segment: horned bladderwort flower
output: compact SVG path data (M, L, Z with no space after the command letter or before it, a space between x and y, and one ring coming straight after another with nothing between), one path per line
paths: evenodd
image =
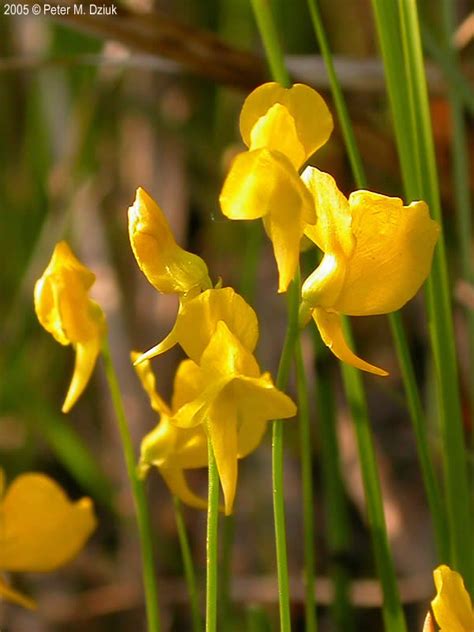
M231 288L207 290L183 304L172 332L156 348L135 359L143 383L152 400L152 405L162 416L162 421L155 430L146 437L142 446L142 463L152 463L152 454L158 455L155 460L172 491L188 502L176 486L175 481L183 482L176 473L174 482L169 480L170 474L162 469L171 463L180 464L180 469L208 464L204 450L208 438L211 440L224 493L226 514L231 512L234 498L237 478L237 459L246 456L258 446L266 429L266 422L275 418L287 418L295 415L296 408L291 399L275 388L268 373L261 374L253 354L258 338L258 323L254 310ZM190 358L181 365L176 376L174 397L170 410L160 397L152 396L155 389L146 357L164 352L178 342ZM177 459L176 449L182 450L182 455ZM163 456L169 450L169 461Z
M436 598L431 602L432 611L440 632L472 632L474 629L474 611L471 599L465 587L462 576L445 565L441 565L433 572L437 594ZM435 629L430 623L430 617L427 617L427 621L424 629L428 630Z
M199 384L198 394L190 401L182 405L173 415L171 422L180 428L191 429L202 426L211 442L224 495L225 513L231 514L233 506L237 481L237 459L252 451L258 446L264 434L266 422L278 418L290 418L296 414L296 407L290 398L275 387L269 373L261 373L256 360L252 354L230 330L226 323L220 319L208 344L202 353L199 364L195 366L195 384Z
M14 480L5 492L4 475L0 468L0 571L13 572L50 572L70 561L81 549L96 526L96 521L91 500L87 497L75 502L69 500L60 486L47 476L37 473L22 474ZM0 597L28 608L34 608L35 604L33 600L12 588L0 576Z
M159 414L160 420L156 427L142 439L139 472L141 476L145 476L152 465L157 467L172 493L185 503L196 508L207 508L207 499L201 498L191 491L186 481L185 470L208 466L207 427L204 423L184 428L176 426L176 416L181 417L187 410L181 411L182 407L189 405L194 406L201 403L201 397L209 383L204 369L188 358L181 362L176 372L171 406L167 405L156 390L156 380L148 361L144 361L135 367L144 388L148 394L152 408ZM255 450L259 444L266 430L266 421L254 413L243 418L236 429L237 452L232 454L233 460L243 458ZM221 423L226 424L227 420L222 418ZM231 424L230 431L235 430ZM132 360L137 356L133 353Z
M224 183L220 197L222 212L231 219L240 220L263 219L265 229L272 241L279 274L279 292L285 292L295 274L299 261L300 243L306 224L316 224L316 215L312 198L299 176L298 171L312 154L328 140L333 128L332 117L323 99L316 91L302 84L296 84L288 90L275 83L268 83L259 87L248 96L241 111L240 126L242 137L249 149L236 157Z
M385 314L399 309L415 295L429 274L434 248L439 235L439 225L430 218L427 205L421 200L404 207L402 200L366 191L356 191L346 199L330 175L308 166L302 178L314 198L318 221L317 226L306 226L305 233L324 253L321 263L302 285L301 324L305 325L312 316L325 343L338 358L360 369L380 375L387 375L387 372L360 359L349 348L343 335L341 315L358 316Z
M35 285L34 296L35 310L40 323L62 345L72 344L76 353L74 373L62 409L64 413L69 412L86 387L100 351L102 340L106 332L106 325L104 315L98 304L89 298L89 291L95 280L95 275L77 259L66 242L62 241L56 245L51 259L44 273Z
M205 262L198 256L183 249L177 245L165 215L158 205L142 188L137 188L135 202L129 209L129 235L132 249L138 264L150 283L161 293L174 293L184 296L212 287Z

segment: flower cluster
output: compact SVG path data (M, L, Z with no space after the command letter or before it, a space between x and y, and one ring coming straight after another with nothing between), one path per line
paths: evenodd
M401 200L366 191L356 191L346 199L330 175L308 166L300 176L298 171L312 154L327 141L332 130L331 116L322 98L313 90L301 84L285 89L275 83L267 83L253 91L245 101L241 114L240 126L243 139L250 149L236 157L224 183L220 198L222 212L229 218L238 220L263 218L265 229L272 241L279 274L279 292L286 291L298 268L301 238L305 235L323 252L321 263L302 285L301 319L302 326L313 318L325 343L338 358L360 369L381 375L388 373L357 357L348 347L342 329L341 315L363 316L388 313L398 309L414 296L429 274L433 252L439 233L439 225L430 218L426 204L420 201L404 206Z
M96 526L96 522L90 498L83 498L76 502L71 502L60 487L47 476L36 473L21 474L5 491L4 474L0 468L0 571L27 572L48 572L56 569L71 560L81 549ZM0 597L28 608L34 608L35 604L30 598L13 589L0 576Z
M297 409L291 399L275 387L269 374L261 372L253 353L258 339L258 324L255 312L232 288L211 287L205 263L198 257L181 249L175 242L161 208L140 188L129 212L130 237L134 253L141 270L158 291L177 293L181 300L174 328L163 341L141 356L134 355L135 366L153 407L160 417L157 427L143 439L141 450L140 471L145 474L151 465L157 466L172 492L189 504L200 507L207 504L189 489L183 470L205 466L208 462L207 441L211 442L224 495L225 514L232 513L237 481L237 461L256 449L262 438L269 419L294 417ZM149 359L170 349L178 343L189 358L181 363L176 373L172 403L169 407L157 393ZM166 243L166 252L163 256L160 245Z

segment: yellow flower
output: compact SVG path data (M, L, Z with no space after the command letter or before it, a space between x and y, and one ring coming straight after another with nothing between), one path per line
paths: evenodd
M152 408L158 413L160 420L157 426L142 439L139 472L141 476L145 476L151 466L156 466L172 493L189 505L199 508L207 508L207 501L192 492L187 483L184 470L208 466L207 437L202 427L187 429L181 429L170 423L171 412L193 399L199 393L199 384L196 378L199 371L195 363L190 360L184 360L179 366L175 376L173 397L170 408L156 391L156 381L149 362L145 361L135 367L138 376L149 397ZM132 361L140 355L132 352Z
M0 570L18 572L49 572L63 565L76 556L96 526L96 521L90 499L84 498L76 502L69 501L62 489L52 480L46 476L36 473L23 474L14 481L3 496L3 473L0 469ZM0 578L0 595L8 600L28 608L36 607L32 600L13 589Z
M441 565L433 573L437 592L437 596L431 603L434 616L441 632L472 632L474 629L474 609L469 595L464 586L463 579L457 572L453 571L446 565Z
M82 393L88 382L100 350L102 338L106 330L104 315L100 307L90 299L88 293L95 280L95 275L76 258L65 241L61 241L56 246L49 264L42 276L36 283L34 293L35 310L40 323L62 345L73 345L76 355L74 373L62 410L65 414L70 410Z
M250 150L237 156L224 183L220 198L222 212L228 217L235 220L263 218L265 229L272 241L279 272L279 292L285 292L295 273L299 259L300 243L306 224L315 224L316 218L313 201L297 172L307 159L327 141L333 128L332 117L324 101L319 94L307 86L298 83L288 90L275 83L267 83L254 90L247 98L242 109L240 120L241 135Z
M230 330L250 352L254 351L258 337L258 322L254 310L231 287L207 290L193 298L181 302L176 322L172 330L163 341L136 359L135 364L159 355L179 344L191 359L199 364L202 353L209 343L219 321L224 321Z
M267 421L278 418L288 418L296 415L296 407L292 400L274 386L271 377L268 373L261 374L257 363L253 355L231 331L224 321L219 321L209 343L201 355L199 367L196 367L196 382L201 385L200 393L191 401L181 406L171 418L171 422L181 428L192 429L202 424L211 441L224 494L226 515L232 513L237 481L237 459L253 451L261 441Z
M177 245L165 215L157 204L142 188L137 188L135 202L129 209L129 233L132 249L138 264L150 283L161 293L172 293L185 294L203 289L211 288L211 284L205 262L198 256L182 249Z
M415 295L429 274L434 249L439 233L439 225L430 218L427 205L420 200L404 207L402 200L366 191L356 191L347 199L338 189L332 176L308 166L302 177L314 197L319 224L306 227L305 234L323 250L324 256L319 266L303 283L300 317L304 325L312 315L325 343L338 358L360 369L380 375L388 375L385 371L358 358L348 347L342 330L341 315L360 316L383 314L398 310Z

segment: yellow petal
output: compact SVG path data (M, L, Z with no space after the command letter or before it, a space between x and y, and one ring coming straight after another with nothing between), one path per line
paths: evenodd
M291 162L297 171L306 159L305 150L298 137L294 119L285 107L277 103L270 108L267 113L258 119L251 131L251 137L250 150L265 148L283 153Z
M191 360L187 359L182 361L178 367L175 375L172 402L172 410L175 411L185 404L195 399L204 388L202 381L202 374L201 370L197 364Z
M193 429L200 425L206 424L209 408L222 391L233 379L232 375L221 377L214 375L206 376L203 372L203 380L207 378L207 385L195 399L185 404L178 409L170 419L172 424L184 429Z
M442 632L471 632L474 628L474 615L471 600L464 586L462 577L456 572L451 570L448 566L442 565L437 568L434 572L434 578L437 591L437 596L432 602L432 607L435 618Z
M367 315L388 313L399 309L414 296L426 279L430 270L434 248L439 235L439 225L430 219L427 205L423 202L414 202L408 206L403 206L402 200L364 191L357 191L351 195L349 199L352 215L352 230L357 244L347 265L347 271L344 287L333 307L338 312L350 315Z
M36 605L35 601L12 588L0 578L0 606L1 604L2 598L12 603L14 603L28 609L35 609Z
M286 89L276 83L271 82L258 87L248 96L243 105L240 117L240 129L242 137L247 146L250 146L252 130L259 119L266 114L271 107L277 103L283 105L294 120L299 140L305 149L305 160L309 157L320 147L326 143L333 129L333 120L328 108L321 96L314 90L302 84L295 84L291 89Z
M386 371L366 362L354 354L348 347L344 337L340 314L332 313L320 308L313 309L313 317L324 343L329 347L336 357L350 365L362 370L382 376L389 375Z
M176 496L184 503L192 507L200 509L207 509L207 500L202 498L197 495L189 488L183 470L178 468L160 468L160 473L168 486L172 494Z
M75 502L69 501L62 489L52 479L40 474L30 473L19 476L10 486L0 506L0 568L11 571L45 572L53 570L71 560L81 549L96 526L96 522L91 501L87 497Z
M240 459L245 457L255 451L262 441L268 426L268 420L257 417L254 417L250 414L246 414L242 420L239 415L238 436L238 458Z
M239 154L234 161L224 183L220 197L220 203L223 214L233 220L252 220L280 210L301 217L308 224L314 223L316 219L312 197L288 158L276 151L271 151L264 148Z
M290 208L282 208L264 218L264 226L267 233L272 242L274 254L279 274L278 293L285 292L295 275L299 263L300 251L300 243L303 235L304 225L301 220L301 217Z
M208 290L184 305L177 326L180 344L187 355L195 362L199 362L202 354L212 337L219 321L223 321L234 335L247 350L253 351L256 345L258 337L258 321L254 311L239 294L231 288L227 288Z
M316 269L305 281L302 286L302 303L300 307L300 317L304 314L310 314L313 307L331 308L336 302L343 288L346 275L346 269L347 265L345 259L330 252L325 254L322 259L320 264ZM309 318L303 318L302 326L306 324Z
M163 416L157 426L142 439L139 469L144 475L152 465L159 468L164 467L197 468L207 466L207 437L202 427L187 429L182 429L171 423L169 417Z
M42 326L55 337L58 342L65 345L72 343L82 342L105 332L105 321L102 311L98 305L89 299L88 292L95 279L95 275L75 257L66 242L59 242L55 248L51 260L42 276L36 284L34 294L35 310Z
M156 385L156 379L151 367L150 361L143 361L139 364L134 366L136 372L144 389L149 397L152 409L159 414L171 414L168 406L157 392ZM131 357L132 363L139 358L141 354L137 352L132 352Z
M260 371L257 362L252 354L230 330L225 321L218 321L215 331L202 355L200 365L204 375L210 378L214 376L217 378L226 376L243 375L251 377L259 377Z
M244 376L239 376L233 383L234 394L239 410L239 417L244 420L247 416L269 421L275 419L282 419L296 416L297 409L294 403L289 397L274 386L269 373L264 373L260 378L251 378Z
M238 471L237 457L238 453L236 404L232 393L222 392L214 402L209 412L209 416L207 420L207 429L212 446L224 496L225 515L231 515L236 491Z
M315 225L306 227L305 234L324 252L342 253L346 258L351 255L355 243L351 228L352 220L351 213L348 201L338 188L332 176L313 167L307 167L301 177L303 181L313 196L316 213L318 221Z
M132 249L138 264L150 283L161 293L186 293L197 287L204 289L211 287L206 263L198 256L182 249L176 243L166 218L159 206L153 200L142 188L138 188L134 204L129 209L129 233Z
M174 327L171 331L162 341L147 351L140 355L135 358L133 363L135 367L142 363L150 360L155 357L164 353L174 347L179 341L176 330L176 323ZM179 315L178 313L177 322L179 319Z
M170 465L176 453L176 446L178 429L170 423L168 417L163 416L157 426L143 438L141 443L139 469L144 475L151 466L162 467L166 465Z
M100 338L93 338L84 342L80 342L75 345L75 364L73 376L62 408L62 413L68 413L80 397L88 383L96 362L101 346L101 342Z

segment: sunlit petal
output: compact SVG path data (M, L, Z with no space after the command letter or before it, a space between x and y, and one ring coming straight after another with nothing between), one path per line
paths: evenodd
M207 430L212 446L224 495L225 515L231 515L235 496L237 482L238 462L237 417L235 402L231 392L223 391L215 400L209 412L207 420Z
M186 293L197 287L204 289L211 287L206 263L198 256L183 249L177 245L165 215L157 204L142 188L138 188L134 204L129 209L129 233L132 249L139 266L149 281L161 293Z
M432 607L435 618L440 628L440 632L471 632L474 628L474 615L471 600L465 588L462 577L456 572L451 570L448 566L442 565L437 568L434 572L434 578L437 591L437 596L432 602Z
M234 160L224 183L219 200L223 214L233 220L249 220L259 218L278 211L299 216L307 223L314 223L316 219L312 197L300 178L292 163L282 153L263 148L239 154Z
M299 141L305 147L305 156L301 164L308 158L320 147L326 143L333 129L333 122L331 114L326 104L320 95L314 89L302 84L296 84L288 90L276 83L271 82L262 85L255 89L246 99L242 108L240 118L240 129L244 142L250 147L252 130L259 119L266 114L273 105L278 103L285 107L294 120Z
M349 197L352 215L352 230L356 241L356 245L347 267L347 273L344 288L334 306L335 310L350 315L366 315L386 313L397 310L413 297L427 278L430 270L434 248L439 235L439 225L430 218L427 205L423 202L414 202L408 206L404 206L401 200L365 191L357 191Z
M297 171L306 159L305 149L298 137L294 120L288 111L287 108L277 103L270 108L267 113L258 119L251 131L251 138L250 151L262 148L266 148L270 150L278 151L286 156Z
M350 256L354 248L355 242L351 227L352 221L350 207L348 201L338 188L332 176L313 167L307 167L301 177L313 196L318 222L314 225L306 226L305 233L323 252L342 253L346 258Z
M74 405L83 392L88 383L101 348L101 342L100 338L92 338L82 343L80 342L75 345L75 363L73 375L62 409L62 413L68 413Z

